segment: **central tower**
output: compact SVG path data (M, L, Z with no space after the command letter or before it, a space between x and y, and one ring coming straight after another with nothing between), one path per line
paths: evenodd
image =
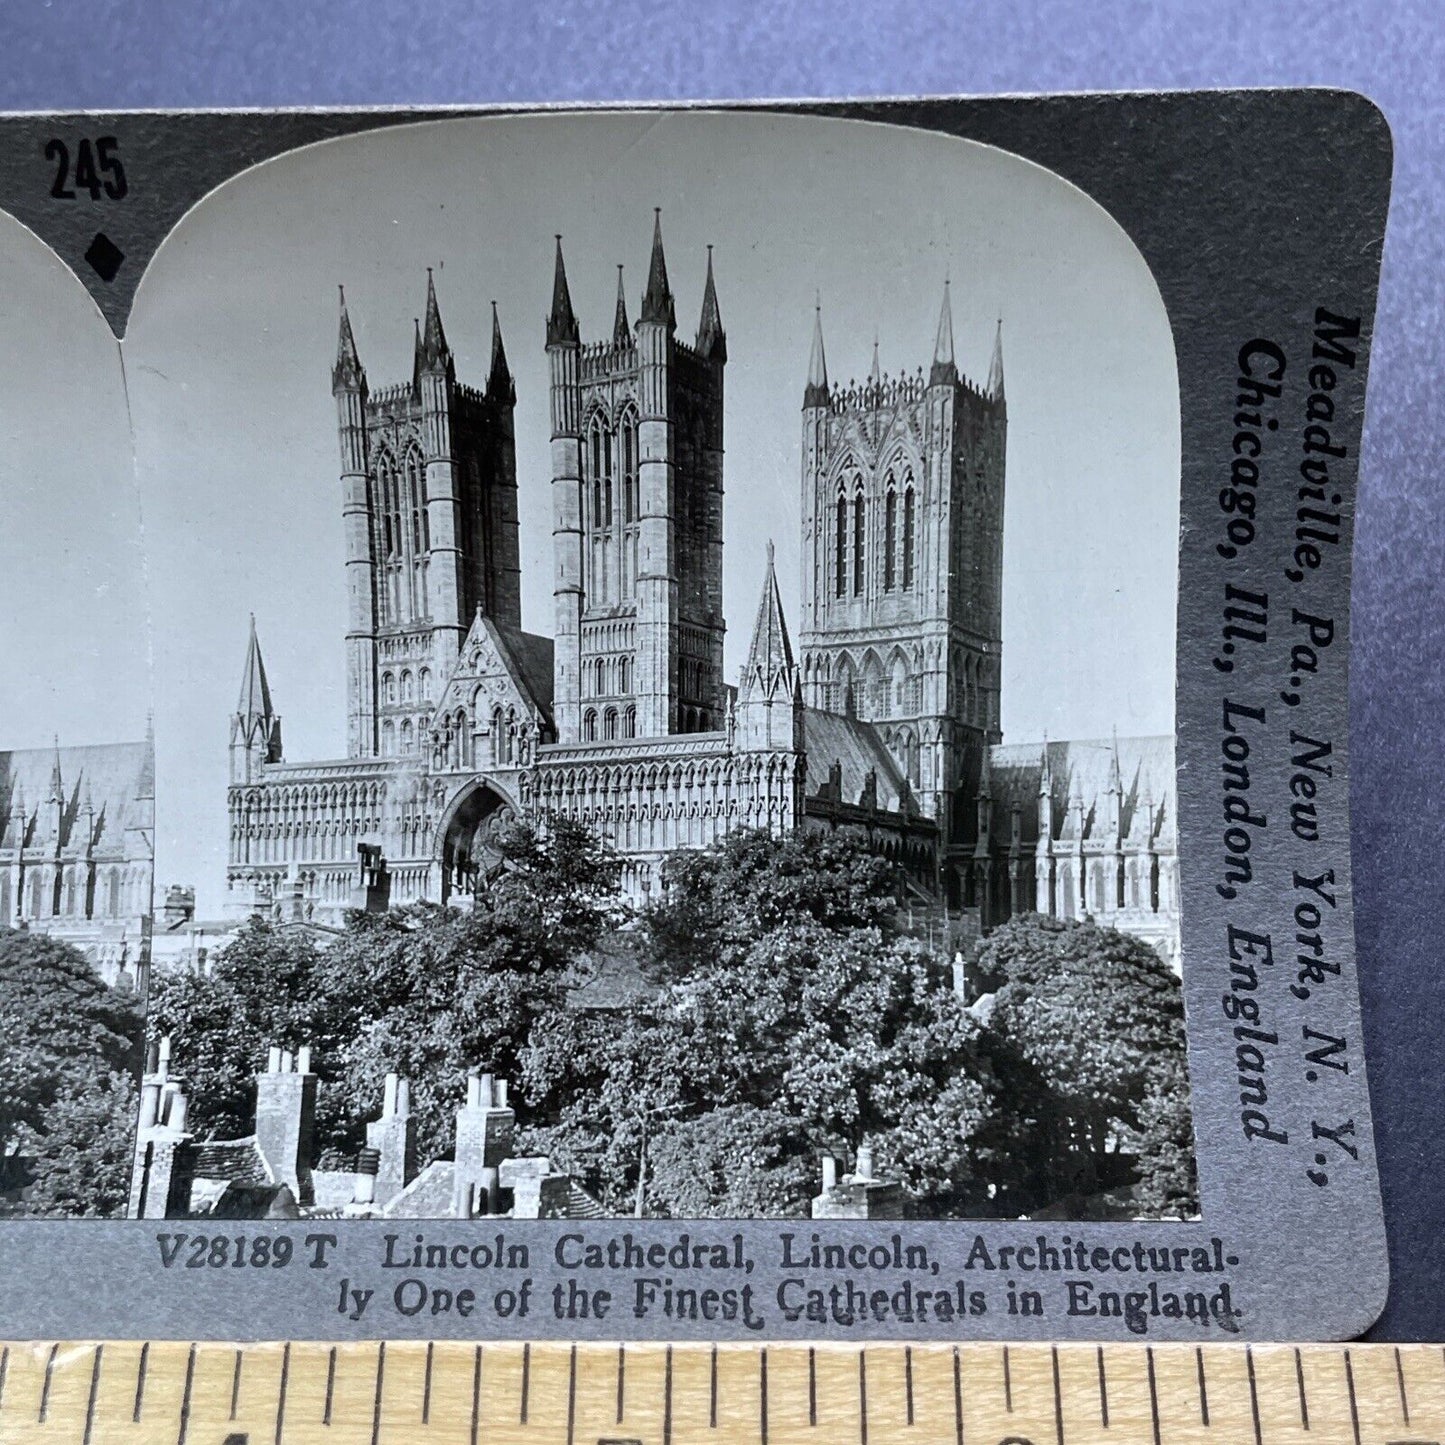
M547 322L552 438L556 609L554 715L559 742L567 744L720 729L724 710L722 585L723 385L726 348L709 255L701 318L694 346L679 341L660 228L660 215L655 215L648 279L635 328L628 320L620 266L612 335L604 341L582 344L558 237L552 306Z
M945 283L931 366L890 378L880 372L876 340L866 383L830 386L818 315L802 409L803 606L800 645L805 702L817 709L847 713L874 724L897 761L922 812L938 820L945 846L961 842L961 800L972 804L985 749L1000 740L1002 550L1007 419L1000 330L984 385L961 376L956 364L949 288Z
M343 294L333 392L337 404L342 473L348 600L347 663L349 756L366 757L420 755L435 703L451 674L463 640L477 611L514 628L520 625L520 581L514 427L515 391L493 305L491 367L485 391L458 383L429 269L424 322L416 327L412 379L371 392L360 362Z

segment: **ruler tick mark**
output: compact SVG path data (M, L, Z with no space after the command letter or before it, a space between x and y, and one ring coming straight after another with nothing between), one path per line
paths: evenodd
M913 1368L911 1346L905 1346L904 1355L904 1370L906 1413L906 1423L909 1427L914 1425Z
M1108 1400L1104 1353L1102 1347L1097 1347L1097 1365L1101 1423L1103 1428L1109 1429L1109 1419Z
M717 1427L718 1365L718 1347L714 1344L711 1349L710 1364L710 1394L709 1425L711 1429Z
M47 1419L54 1366L59 1347L59 1342L53 1344L48 1354L38 1412L38 1423L45 1423Z
M667 1346L665 1354L664 1407L663 1428L663 1445L671 1445L672 1431L673 1375L673 1355L672 1346ZM714 1384L715 1382L716 1353L714 1349Z
M197 1350L196 1344L192 1343L189 1348L181 1404L177 1445L186 1445L189 1423Z
M371 1441L371 1445L378 1445L380 1433L386 1345L383 1340L378 1347Z
M860 1415L860 1445L867 1445L868 1437L867 1373L866 1368L866 1352L860 1348L859 1355L859 1393Z
M475 1349L472 1388L470 1437L471 1445L477 1445L479 1430L479 1415L482 1362L482 1345L477 1345Z
M767 1349L764 1345L760 1350L759 1400L760 1424L760 1438L763 1445L767 1445L768 1437L768 1386Z
M1301 1351L1296 1347L1294 1353L1298 1396L1302 1428L1307 1431L1310 1429L1308 1406L1306 1394Z
M814 1348L809 1346L808 1355L808 1387L809 1409L809 1425L815 1427L817 1423L816 1361Z
M956 1445L963 1445L964 1433L962 1401L961 1362L959 1346L954 1345L953 1350L953 1375Z
M625 1411L625 1347L619 1344L618 1353L616 1398L616 1423L622 1423Z
M1010 1356L1009 1348L1006 1344L1003 1348L1003 1378L1006 1410L1011 1413L1013 1409Z
M1154 1354L1152 1347L1146 1347L1146 1356L1147 1374L1150 1397L1153 1445L1161 1445L1161 1429Z
M234 1421L237 1417L244 1356L241 1350L237 1348L235 1355L229 1413L229 1419Z
M95 1348L82 1443L82 1445L91 1445L97 1397L102 1365L102 1345L98 1344Z
M1399 1392L1403 1424L1410 1425L1410 1414L1402 1358L1400 1350L1397 1346L1394 1350L1394 1359Z
M332 1415L336 1361L336 1347L332 1346L329 1351L326 1390L323 1411L323 1425L329 1426L332 1421Z
M429 1425L433 1367L434 1363L434 1342L429 1341L427 1347L424 1372L422 1410L422 1425Z
M141 1348L138 1366L137 1380L132 1413L132 1423L140 1423L141 1417L148 1360L149 1342L144 1342Z
M8 1374L9 1356L9 1347L5 1346L0 1352L0 1408L3 1408L3 1403L6 1378Z
M289 1382L290 1341L283 1345L281 1372L274 1439L276 1445L280 1445L282 1438L284 1426L286 1395Z
M1354 1445L1361 1445L1361 1432L1357 1400L1350 1351L1346 1349L1343 1356L1349 1402Z
M575 1429L577 1345L573 1344L570 1351L569 1362L569 1370L566 1437L567 1445L574 1445Z
M1207 1427L1210 1423L1209 1409L1204 1360L1202 1348L1196 1347L1196 1361L1198 1386L1200 1405L1201 1423Z
M1256 1377L1252 1347L1246 1346L1246 1358L1252 1421L1255 1445L1262 1445L1262 1432L1257 1390Z
M519 1422L524 1425L528 1423L528 1414L530 1373L530 1344L524 1344L523 1349L521 1385L520 1390Z
M1051 1348L1051 1354L1053 1385L1055 1420L1057 1445L1064 1445L1064 1432L1060 1372L1057 1346Z

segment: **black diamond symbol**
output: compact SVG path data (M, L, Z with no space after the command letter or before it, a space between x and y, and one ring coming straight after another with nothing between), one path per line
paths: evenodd
M114 280L125 257L124 252L103 232L98 232L91 242L85 254L84 258L101 279L108 283Z

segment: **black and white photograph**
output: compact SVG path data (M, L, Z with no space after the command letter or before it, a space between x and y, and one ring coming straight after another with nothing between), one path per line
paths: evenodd
M150 261L122 344L77 356L49 383L6 321L10 375L60 394L5 402L6 469L63 468L67 516L122 518L126 537L76 530L73 567L4 575L25 669L66 662L53 693L31 693L4 779L2 988L23 995L36 966L85 973L88 1050L120 1009L146 1033L70 1069L63 1036L34 1024L48 1082L0 1112L5 1212L166 1219L1196 1219L1199 1209L1182 998L1174 703L1180 497L1180 400L1171 324L1145 258L1103 208L1049 170L982 143L804 114L622 114L436 120L325 142L245 171L192 209ZM81 674L102 575L143 538L143 578L115 582L145 633L119 695ZM100 463L48 445L65 395L121 397ZM30 305L14 242L0 250L0 308ZM94 1077L104 1069L116 1110L97 1120ZM108 467L124 504L93 497ZM33 554L40 525L6 543Z

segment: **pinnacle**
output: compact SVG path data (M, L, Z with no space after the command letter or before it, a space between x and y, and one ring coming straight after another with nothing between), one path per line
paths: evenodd
M821 321L821 305L820 300L815 303L815 321L804 402L805 407L827 406L829 395L825 353Z
M955 356L950 287L950 282L946 279L937 330L930 379L931 384L956 379L957 375Z
M708 244L705 289L701 317L697 337L697 349L702 355L724 363L727 358L725 333L722 325L713 272L713 246Z
M1004 381L1002 335L1002 321L1000 317L997 324L993 351L988 375L986 391L989 397L996 400L1004 398Z
M617 266L618 277L613 336L613 344L618 347L625 346L631 340L631 329L627 314L623 275L623 266L620 262Z
M770 694L780 686L786 686L794 667L794 660L784 616L779 586L777 581L773 543L769 541L764 582L744 676L745 686L756 687L764 694Z
M237 712L238 716L249 721L259 718L270 719L273 715L272 702L258 640L254 612L250 620L250 629Z
M493 399L505 398L510 402L515 402L515 387L509 368L501 331L496 300L491 302L492 320L492 339L491 362L486 394Z
M553 299L547 322L547 345L579 345L579 331L570 296L562 250L562 238L559 232L554 239L556 243Z
M422 338L422 349L425 369L431 371L444 369L450 364L451 358L440 316L432 268L427 267L427 292L425 322Z
M333 371L333 392L361 389L365 383L364 371L360 362L350 321L343 288L339 284L340 313L337 356Z
M660 224L660 208L654 208L654 229L647 285L643 298L640 319L645 323L674 324L673 302L668 278Z

